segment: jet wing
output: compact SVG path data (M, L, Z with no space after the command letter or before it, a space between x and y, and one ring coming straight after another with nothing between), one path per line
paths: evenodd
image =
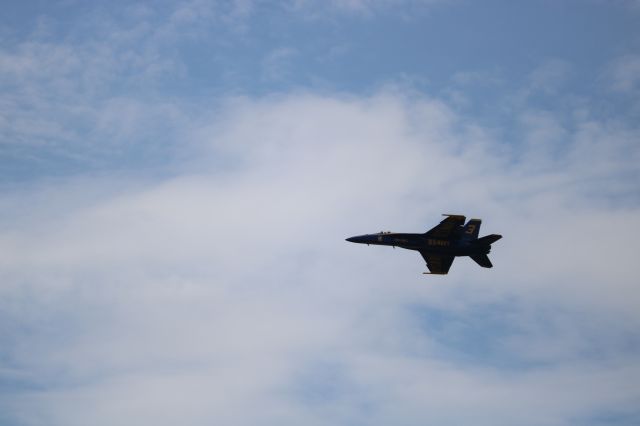
M454 256L444 255L438 255L424 252L420 251L420 253L425 260L430 273L435 274L440 274L442 275L447 274L454 260Z
M459 226L464 225L466 219L465 216L459 215L444 215L448 216L436 226L424 234L428 237L444 239L449 238L454 230Z

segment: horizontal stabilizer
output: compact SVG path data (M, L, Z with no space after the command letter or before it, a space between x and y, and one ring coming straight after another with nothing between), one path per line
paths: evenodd
M478 254L480 255L474 255L470 256L476 263L483 267L488 268L492 268L493 265L487 255L483 254Z
M491 234L478 239L476 242L482 244L486 244L490 245L499 240L503 237L502 236L497 234Z

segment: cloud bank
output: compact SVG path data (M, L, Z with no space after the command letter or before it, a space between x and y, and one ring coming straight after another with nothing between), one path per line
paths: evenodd
M4 225L0 234L2 354L0 418L10 424L313 424L425 424L561 424L637 419L640 335L637 253L640 227L637 186L623 177L638 177L637 131L618 124L578 116L570 127L549 125L553 118L523 110L526 155L508 145L493 131L468 120L438 99L386 90L367 97L305 93L257 98L235 98L193 120L181 162L172 176L149 181L135 176L65 178L6 193L2 208ZM495 269L485 271L466 259L458 259L445 279L424 278L421 258L408 251L349 245L344 237L378 230L427 231L445 211L485 218L483 233L505 234L492 253ZM552 131L562 144L540 148L543 133Z
M241 1L78 6L72 3L9 6L0 21L0 199L0 423L13 425L160 424L371 424L588 425L640 423L640 293L637 286L640 194L637 55L629 2L582 4L563 16L565 5L504 8L504 4L403 0L285 1L277 4ZM423 259L414 252L348 244L345 237L383 230L421 232L439 222L441 212L484 218L482 234L503 233L491 255L495 268L486 271L468 259L457 259L447 277L424 277Z

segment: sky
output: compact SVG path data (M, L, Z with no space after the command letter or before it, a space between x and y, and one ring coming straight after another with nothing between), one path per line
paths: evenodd
M488 1L454 0L362 0L59 1L4 1L0 22L0 425L425 425L636 425L640 423L640 110L640 3L635 0ZM490 255L495 268L484 270L467 258L457 258L448 276L426 276L424 261L416 252L346 243L346 237L379 231L424 232L440 221L442 212L483 218L482 234L503 234Z

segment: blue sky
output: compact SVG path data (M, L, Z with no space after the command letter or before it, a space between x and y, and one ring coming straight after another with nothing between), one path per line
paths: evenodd
M640 222L640 6L637 1L528 1L403 0L83 2L70 1L8 3L0 19L0 421L8 425L72 424L164 424L323 424L630 425L640 422L640 292L637 287ZM411 232L427 231L443 212L484 218L482 234L504 234L492 251L493 270L482 269L467 259L457 259L447 277L423 277L422 259L411 252L346 244L344 237L387 229Z
M554 114L566 126L571 126L569 116L584 102L600 116L635 121L638 115L637 98L637 5L633 2L502 2L341 1L327 2L246 2L141 3L103 4L22 2L9 8L2 25L4 70L3 83L7 91L5 140L30 139L25 143L3 144L4 156L10 159L2 172L7 179L28 180L41 173L58 175L112 167L118 162L124 169L139 168L141 161L153 169L175 155L167 151L181 135L174 116L160 127L158 121L136 143L124 148L98 153L92 148L115 135L95 130L98 110L119 101L137 101L140 108L174 108L191 116L210 110L229 96L265 96L305 91L366 96L391 85L419 95L426 94L446 100L457 112L505 133L501 139L515 145L522 138L512 108L536 107ZM27 135L14 122L30 124L28 115L38 116L40 125L58 129L61 121L76 123L63 135L43 135L49 142L32 147L39 135ZM65 147L80 139L87 142L76 145L80 159L64 153Z

